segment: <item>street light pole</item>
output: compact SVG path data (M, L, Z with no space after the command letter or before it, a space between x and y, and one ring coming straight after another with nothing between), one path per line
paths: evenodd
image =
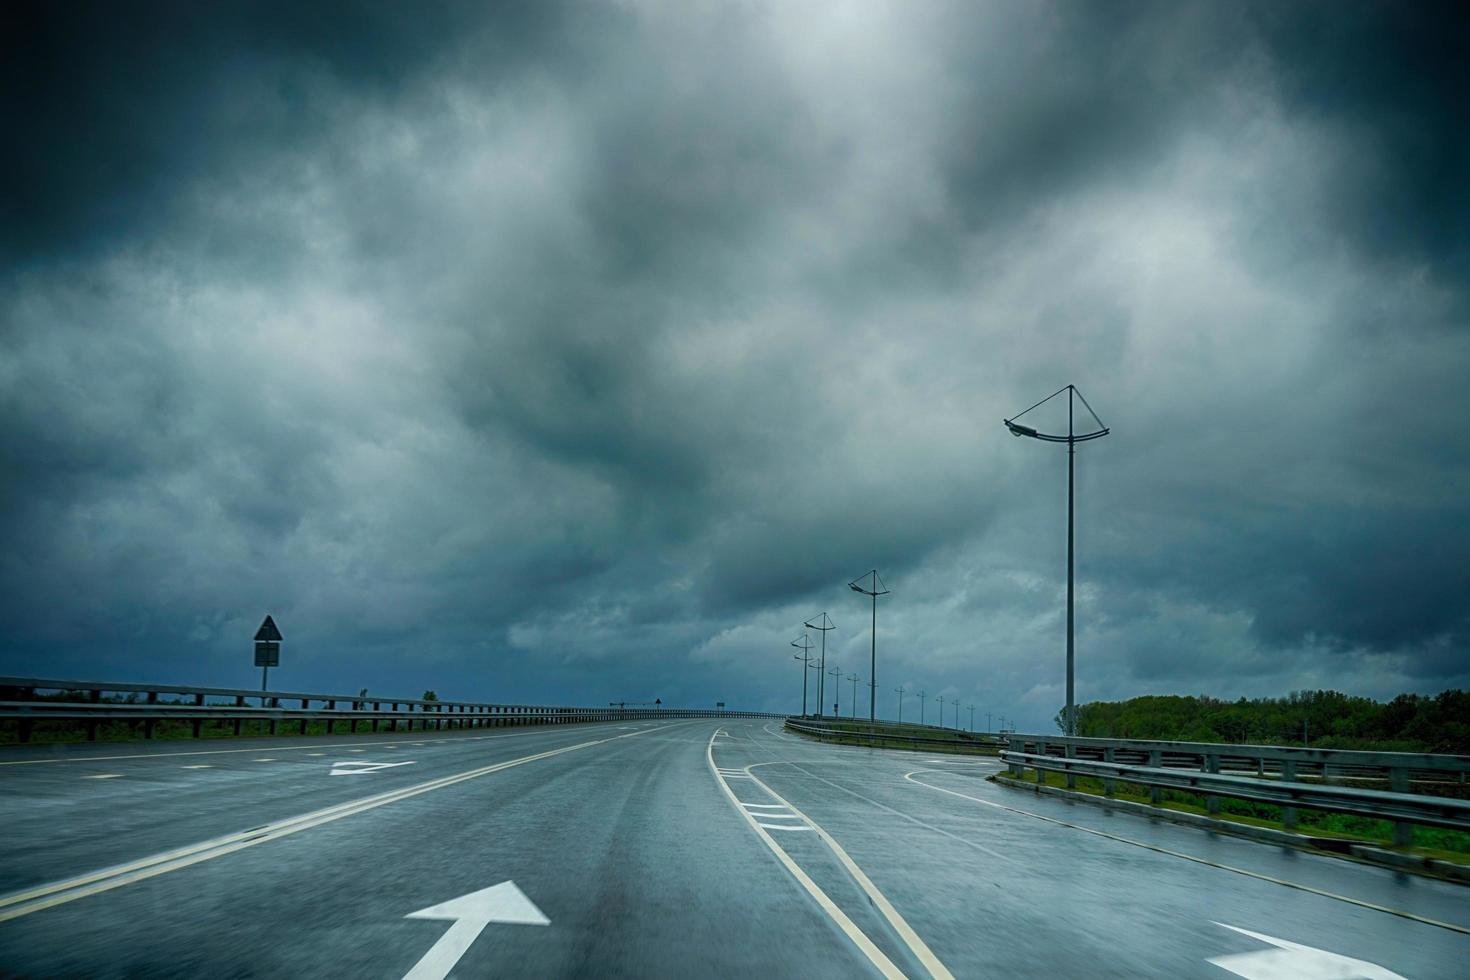
M875 683L870 693L870 725L875 724L876 712L876 598L889 593L877 572L875 568L866 575L849 583L850 590L870 596L872 600L872 629L870 671L870 679ZM860 586L858 581L871 577L871 588Z
M958 719L960 707L960 703L958 699L953 700L955 715L955 728L957 732L959 729Z
M800 642L793 640L790 645L802 650L802 654L794 658L803 662L803 670L802 717L807 717L807 690L808 686L807 675L810 665L809 651L812 645L807 634L803 634L800 638Z
M898 694L898 723L902 725L902 702L905 689L901 686L894 691Z
M852 684L852 695L850 703L850 714L855 721L856 699L856 686L860 676L853 673L847 678Z
M1069 384L1011 419L1004 419L1004 425L1017 437L1026 436L1048 442L1065 442L1068 447L1068 492L1066 686L1065 728L1067 736L1076 736L1076 719L1074 677L1074 466L1076 443L1104 437L1110 433L1074 385ZM1017 424L1016 419L1065 391L1068 395L1068 431L1065 436L1043 433L1031 427ZM1097 424L1097 430L1078 436L1074 431L1074 398L1079 399Z
M818 695L819 703L818 718L822 716L824 709L825 646L825 638L826 632L835 628L835 624L831 621L825 611L819 617L815 617L813 621L804 621L804 627L821 631L821 643L819 663L819 690Z

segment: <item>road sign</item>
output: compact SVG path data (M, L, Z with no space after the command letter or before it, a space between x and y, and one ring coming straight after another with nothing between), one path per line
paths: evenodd
M255 666L263 667L279 666L279 656L280 646L279 642L257 641L255 645Z
M274 622L272 616L267 615L253 638L257 641L271 641L278 642L284 639Z

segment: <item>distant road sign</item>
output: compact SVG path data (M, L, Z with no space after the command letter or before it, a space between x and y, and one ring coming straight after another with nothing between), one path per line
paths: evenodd
M256 641L255 646L255 666L266 667L279 666L280 646L279 642L263 641Z
M278 629L271 616L267 615L253 638L257 641L271 641L278 642L283 640L283 637Z

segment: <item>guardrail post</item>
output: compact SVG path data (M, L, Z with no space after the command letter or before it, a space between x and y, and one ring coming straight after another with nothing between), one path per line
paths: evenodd
M151 718L144 720L144 739L152 739L155 724L155 720ZM157 704L157 692L148 692L147 701L148 704Z
M87 724L87 741L96 741L98 725L97 721L89 721ZM102 693L100 689L92 689L89 693L89 701L92 703L100 703Z
M237 717L233 723L233 733L237 738L241 732L242 720ZM238 708L243 708L245 704L245 697L242 695L235 698L235 706Z
M1295 806L1281 806L1281 819L1284 830L1295 830L1298 819L1298 812ZM1281 763L1281 777L1283 782L1296 782L1296 761L1288 759Z
M377 733L379 729L379 719L375 716L371 721L371 730L373 733ZM373 712L376 714L381 712L381 702L374 702Z
M198 739L201 735L202 719L195 719L192 724L192 737ZM194 702L196 707L203 707L205 698L203 694L196 694Z
M1396 847L1405 848L1412 847L1414 843L1414 825L1408 821L1396 820L1393 824L1393 842ZM1397 793L1410 793L1409 773L1407 769L1401 766L1397 766L1389 769L1389 777L1390 789Z
M304 717L300 722L300 735L307 735L308 725L308 721ZM309 699L305 698L301 698L301 708L304 712L309 709Z
M1103 777L1103 788L1104 796L1111 797L1115 794L1115 780L1110 777ZM1114 749L1111 747L1105 747L1103 753L1104 757L1102 761L1110 763L1115 762ZM1069 744L1068 748L1070 756L1071 747Z
M1076 781L1075 776L1071 771L1067 771L1065 785L1068 790L1075 790L1076 786ZM1064 746L1064 754L1066 759L1072 759L1076 757L1075 746L1069 742ZM1107 789L1107 795L1111 795L1110 789ZM1109 755L1108 761L1112 761Z
M326 734L332 735L335 723L335 719L329 717L326 721ZM334 711L336 708L336 701L327 701L327 707L329 711Z
M1156 748L1149 751L1147 765L1152 768L1160 768L1162 764L1162 752ZM1151 804L1158 805L1161 803L1161 787L1154 785L1149 787Z
M23 718L18 721L18 740L23 743L30 741L33 729L33 720ZM34 688L22 688L19 692L19 700L28 701L34 698Z
M262 708L279 708L279 698L273 698L269 699L262 697ZM277 721L273 716L268 723L268 734L274 737L277 733Z
M1220 770L1220 758L1218 754L1208 753L1203 756L1203 768L1205 772L1212 774L1218 774ZM1206 809L1209 814L1214 815L1220 813L1220 800L1217 794L1206 794Z

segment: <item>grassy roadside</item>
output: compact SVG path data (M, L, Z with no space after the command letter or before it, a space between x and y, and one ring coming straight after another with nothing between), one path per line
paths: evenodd
M1338 839L1392 848L1392 825L1390 821L1299 808L1296 832L1312 836ZM1220 813L1209 815L1204 796L1165 788L1158 808L1214 817L1230 822L1276 830L1286 830L1281 821L1281 808L1275 805L1220 797ZM1414 855L1470 865L1470 833L1430 827L1415 827L1414 844L1408 851ZM1148 789L1137 784L1116 781L1112 798L1151 806ZM1080 774L1076 779L1075 791L1104 797L1102 780ZM1065 776L1060 773L1047 773L1045 785L1066 789ZM1008 779L1035 784L1035 771L1028 770L1020 778L1004 772Z

